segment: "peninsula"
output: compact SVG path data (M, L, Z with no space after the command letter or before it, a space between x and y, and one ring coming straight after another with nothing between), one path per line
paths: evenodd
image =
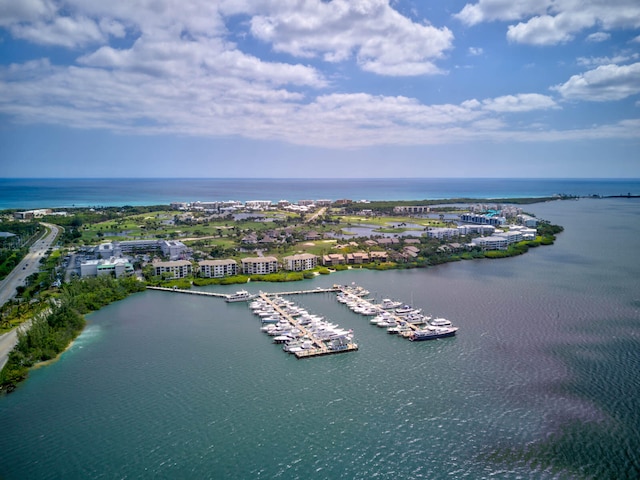
M245 283L249 281L294 281L352 268L387 269L422 268L453 261L504 257L522 254L532 247L552 244L561 228L522 210L524 205L557 198L463 202L459 200L382 202L342 200L302 200L295 203L261 201L199 202L140 207L73 208L64 211L40 210L3 212L0 228L4 232L0 268L7 278L2 284L4 292L16 297L2 303L0 312L2 335L7 364L0 374L0 383L8 391L26 377L28 369L61 353L85 325L82 315L149 286L187 289L194 285ZM24 284L10 287L9 278L22 268L26 270ZM15 337L17 327L24 323L29 328ZM18 346L9 354L14 343Z

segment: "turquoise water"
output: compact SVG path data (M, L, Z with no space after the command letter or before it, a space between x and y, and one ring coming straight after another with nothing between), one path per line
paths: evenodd
M402 200L465 198L490 198L545 197L560 193L579 196L598 195L640 195L640 179L553 179L430 178L352 179L224 179L207 178L180 179L63 179L0 179L0 209L64 208L87 206L155 205L175 202L246 200L270 200L276 202L283 199L295 202L303 199Z
M0 477L4 479L75 478L356 478L361 479L542 478L639 478L640 467L640 264L636 252L640 235L640 202L632 199L584 200L533 205L527 209L566 228L554 246L535 249L523 256L501 260L460 262L423 270L379 272L351 271L293 284L248 284L248 290L278 291L355 282L368 288L373 296L409 300L431 314L450 318L461 330L456 338L416 344L388 335L325 294L292 297L297 302L355 332L360 351L300 361L285 353L258 329L259 323L244 304L227 304L220 299L147 291L89 315L89 326L57 363L35 371L15 393L0 399ZM210 287L213 291L232 292L236 287Z

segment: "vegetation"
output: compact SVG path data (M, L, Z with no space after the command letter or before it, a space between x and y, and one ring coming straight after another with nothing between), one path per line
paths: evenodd
M48 310L33 318L30 329L18 333L18 343L10 354L6 365L0 373L0 389L4 391L12 391L18 383L27 377L29 368L40 362L52 359L66 349L70 343L84 328L85 322L83 315L96 310L112 302L123 299L130 294L145 289L144 284L131 277L116 279L109 276L76 280L64 286L58 299L52 301Z
M18 264L25 256L28 252L30 245L43 233L44 229L39 223L34 222L0 221L0 232L12 233L14 236L0 237L0 280L4 279Z

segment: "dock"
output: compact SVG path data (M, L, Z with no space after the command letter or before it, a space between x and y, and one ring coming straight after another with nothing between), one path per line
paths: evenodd
M432 318L417 313L418 317L424 317L424 320L403 316L404 312L398 313L393 309L376 304L370 299L363 298L370 294L366 289L353 285L333 285L332 287L282 292L260 292L256 295L249 296L246 300L256 298L263 302L275 311L278 317L289 324L292 329L298 329L304 338L311 342L312 348L304 346L302 350L290 351L298 358L306 358L353 351L358 350L358 345L352 341L351 335L340 336L341 341L336 341L336 336L331 340L317 337L314 333L305 327L283 308L281 308L277 299L283 296L322 293L337 293L338 297L343 296L363 307L372 313L357 312L371 316L384 314L387 320L387 328L394 325L400 327L395 332L387 331L407 339L413 339L412 334L417 331L422 331L422 323L427 322ZM230 294L162 287L147 286L146 289L229 299ZM343 343L346 339L349 343Z
M372 303L367 299L363 299L361 295L353 291L352 287L338 287L338 289L344 296L348 297L362 305L364 305L376 311L380 314L384 313L392 318L395 322L397 326L405 325L409 329L398 333L398 336L408 339L411 335L411 333L420 329L420 327L416 324L411 323L394 312L392 312Z
M343 353L358 350L358 345L352 342L342 345L338 348L329 348L324 340L318 338L310 331L302 325L291 315L283 309L275 302L270 298L277 294L268 294L261 291L259 298L276 311L280 317L290 324L293 328L297 328L301 333L311 341L315 347L293 352L298 359L315 357L337 353ZM311 292L318 292L318 290L314 290Z
M288 295L295 295L319 293L335 293L341 291L338 286L327 288L318 288L310 290L302 290L283 292L260 292L260 295L265 295L269 297ZM145 288L152 290L198 295L209 296L223 298L228 298L229 294L218 293L195 290L190 290L174 288L162 287L148 286Z
M318 288L310 290L299 290L295 291L283 292L265 293L265 295L270 296L296 295L304 294L321 293L335 293L340 291L340 287L335 286L328 288Z
M193 290L189 290L173 288L161 287L147 286L146 289L150 290L154 290L170 292L186 294L207 296L214 297L224 298L228 298L230 295L226 294Z

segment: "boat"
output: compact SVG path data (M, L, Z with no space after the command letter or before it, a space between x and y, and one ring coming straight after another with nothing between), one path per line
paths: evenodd
M389 309L393 309L398 308L402 306L402 302L398 301L394 301L390 299L386 298L382 300L381 304L379 304L379 307L386 310Z
M434 326L443 327L451 327L452 325L451 321L448 320L444 318L437 318L430 321L430 324Z
M413 331L409 336L409 341L423 341L437 339L442 338L451 337L455 335L458 329L457 327L433 327L426 327L428 328Z
M242 291L237 291L236 293L228 295L226 299L226 302L238 302L247 301L252 299L256 297L256 295L251 294L247 291L245 290L240 290Z

